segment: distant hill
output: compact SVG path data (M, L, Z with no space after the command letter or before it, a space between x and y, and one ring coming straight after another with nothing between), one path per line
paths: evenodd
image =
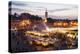
M12 20L16 20L25 19L38 20L42 20L42 18L36 15L32 15L28 13L21 13L19 16L16 12L14 15L9 14L9 15L11 19Z

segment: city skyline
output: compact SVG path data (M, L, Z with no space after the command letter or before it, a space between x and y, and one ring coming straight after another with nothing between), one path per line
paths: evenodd
M71 19L77 19L77 15L79 14L77 13L78 12L77 9L78 8L77 5L69 5L69 4L64 4L64 5L63 4L53 4L51 3L51 4L47 4L47 3L36 3L36 2L16 2L14 1L12 2L12 7L11 8L12 8L12 14L17 13L20 14L20 13L29 13L33 15L37 15L41 17L44 18L44 15L45 15L45 11L47 9L48 15L49 17L53 18L54 16L62 16L60 17L61 19L68 19L69 18L69 19L71 18ZM67 16L65 17L65 16ZM59 18L59 17L58 18ZM63 18L62 18L63 17Z

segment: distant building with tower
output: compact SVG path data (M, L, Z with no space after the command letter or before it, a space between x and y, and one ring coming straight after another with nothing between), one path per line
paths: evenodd
M47 10L46 8L45 15L44 22L47 22L48 14Z

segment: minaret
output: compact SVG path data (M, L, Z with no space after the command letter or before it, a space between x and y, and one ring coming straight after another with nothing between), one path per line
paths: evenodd
M46 8L45 15L46 20L48 17L48 13Z
M45 15L44 22L47 22L48 15L47 8L45 11Z

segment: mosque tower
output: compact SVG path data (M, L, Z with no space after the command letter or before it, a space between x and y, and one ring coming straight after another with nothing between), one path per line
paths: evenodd
M47 10L46 8L45 15L44 22L46 23L47 22L48 14Z
M45 14L45 18L48 18L48 13L46 8Z

